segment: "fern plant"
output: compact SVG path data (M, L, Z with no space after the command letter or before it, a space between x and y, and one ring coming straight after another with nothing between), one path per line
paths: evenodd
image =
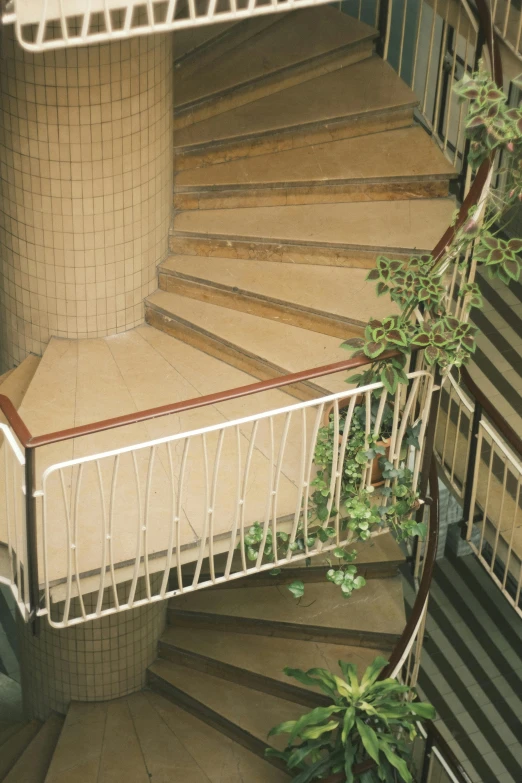
M379 675L388 662L378 656L358 680L356 666L339 661L342 678L323 668L313 668L306 672L299 669L285 668L285 673L305 685L319 688L333 701L330 706L316 708L296 720L283 722L269 731L269 736L290 734L286 747L282 752L270 747L266 751L267 756L282 759L293 776L292 783L310 783L343 771L347 783L355 781L353 768L360 763L369 760L375 762L372 767L356 777L360 783L399 783L411 783L412 777L408 767L411 743L417 734L416 724L419 720L435 718L435 710L430 704L410 700L414 695L413 690L391 678L379 680Z

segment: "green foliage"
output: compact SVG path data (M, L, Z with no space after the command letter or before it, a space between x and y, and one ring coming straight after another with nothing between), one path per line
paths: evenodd
M467 76L454 87L459 100L469 103L464 132L470 141L469 164L475 170L486 160L502 152L499 189L490 188L479 219L478 205L472 205L464 223L438 258L427 255L415 255L405 260L380 256L366 279L375 282L377 296L387 295L400 308L400 312L380 319L370 318L363 338L348 340L341 346L356 351L355 355L373 360L373 365L347 380L362 385L380 381L390 393L394 393L399 384L408 382L404 369L411 350L422 349L427 363L447 373L451 367L460 367L466 364L475 350L476 328L468 324L469 310L484 306L477 283L472 279L463 282L457 296L466 300L459 318L452 316L450 297L452 274L455 265L465 274L470 257L486 267L490 278L498 277L507 284L520 278L522 239L502 239L498 233L506 212L522 199L522 107L510 108L505 94L495 85L490 76L482 67L471 78ZM390 351L400 351L400 359L382 359L383 354Z
M411 701L413 693L409 687L400 685L395 679L378 679L387 662L378 656L358 680L356 666L339 661L342 678L323 668L313 668L306 672L299 669L286 668L284 673L309 687L317 687L331 699L332 703L329 707L319 707L295 720L281 723L269 732L269 736L289 734L288 743L282 752L269 747L265 755L282 759L293 776L292 783L308 783L344 771L347 783L354 782L353 766L369 759L375 761L375 767L365 773L365 782L382 781L411 783L412 778L407 766L410 753L408 743L416 737L416 722L435 718L435 711L430 704Z

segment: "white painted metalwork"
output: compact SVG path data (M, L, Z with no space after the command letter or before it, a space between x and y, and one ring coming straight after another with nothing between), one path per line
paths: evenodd
M341 488L347 446L356 431L364 434L364 442L383 433L385 413L388 457L395 466L408 465L412 471L412 487L417 485L423 450L406 444L408 426L420 422L419 443L423 445L433 389L432 375L424 370L410 373L410 384L391 396L379 383L208 426L54 463L42 471L39 514L41 530L41 577L44 599L40 611L54 627L63 627L306 559L355 542L358 536L347 528L348 516L343 510ZM329 519L318 521L312 500L316 470L314 451L325 426L333 427L333 448L328 501ZM373 459L362 466L361 488L371 486ZM386 505L390 500L377 487L373 496L377 505ZM311 537L320 527L328 535L324 541ZM372 536L388 531L383 522L371 531ZM258 531L257 545L251 544L252 527ZM396 479L381 482L393 490Z
M3 24L15 24L18 39L23 47L34 52L126 39L132 36L162 33L206 25L237 21L257 16L278 13L294 9L326 4L330 0L145 0L51 0L12 0L3 16Z
M481 420L477 440L477 452L470 511L468 519L467 537L470 545L494 581L521 617L520 601L522 586L522 462L490 423L486 420Z
M471 430L474 408L474 404L461 386L452 375L447 375L443 381L440 398L435 443L435 452L455 493L460 499L464 499L466 474L471 438Z
M12 593L23 618L27 620L29 616L29 587L25 503L25 459L19 445L7 424L0 423L0 430L2 434L2 442L0 448L0 496L1 500L0 513L0 583L7 585Z

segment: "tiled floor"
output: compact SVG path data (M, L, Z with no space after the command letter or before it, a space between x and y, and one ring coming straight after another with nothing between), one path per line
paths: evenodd
M430 598L426 637L419 680L421 695L434 704L438 714L437 725L463 765L473 783L519 783L522 779L522 623L472 554L458 559L450 556L438 562ZM406 586L406 605L410 609L413 596L410 586Z

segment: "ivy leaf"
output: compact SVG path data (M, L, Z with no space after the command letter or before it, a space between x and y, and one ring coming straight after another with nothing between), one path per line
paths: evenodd
M304 594L304 584L301 580L296 580L289 585L288 584L288 589L296 599L301 598Z

